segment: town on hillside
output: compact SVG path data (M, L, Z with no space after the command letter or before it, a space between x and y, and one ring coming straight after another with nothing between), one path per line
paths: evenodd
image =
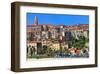
M62 24L57 25L51 24L38 24L38 18L39 17L35 16L33 22L34 20L34 24L32 25L27 25L27 53L26 57L30 59L39 58L37 59L42 58L88 58L89 56L89 24L74 24L71 26L66 25Z

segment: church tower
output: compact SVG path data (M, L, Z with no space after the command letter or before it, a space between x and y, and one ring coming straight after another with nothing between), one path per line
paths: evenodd
M34 18L34 26L37 26L38 24L38 17L36 15Z

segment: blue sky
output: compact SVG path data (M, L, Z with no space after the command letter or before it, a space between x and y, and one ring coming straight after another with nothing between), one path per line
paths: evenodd
M33 25L34 21L34 17L37 16L38 18L38 24L49 24L58 25L62 24L70 26L70 25L79 24L89 24L89 16L87 15L74 15L60 14L50 14L46 13L48 14L44 13L27 13L27 25Z

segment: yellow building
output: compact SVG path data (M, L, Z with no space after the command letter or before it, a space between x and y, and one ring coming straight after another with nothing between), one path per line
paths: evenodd
M60 44L59 43L55 43L53 44L49 47L53 50L59 50L60 48Z

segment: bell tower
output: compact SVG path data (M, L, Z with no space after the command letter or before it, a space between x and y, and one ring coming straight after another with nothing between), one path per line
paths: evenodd
M34 18L34 26L37 26L38 24L38 17L36 15Z

